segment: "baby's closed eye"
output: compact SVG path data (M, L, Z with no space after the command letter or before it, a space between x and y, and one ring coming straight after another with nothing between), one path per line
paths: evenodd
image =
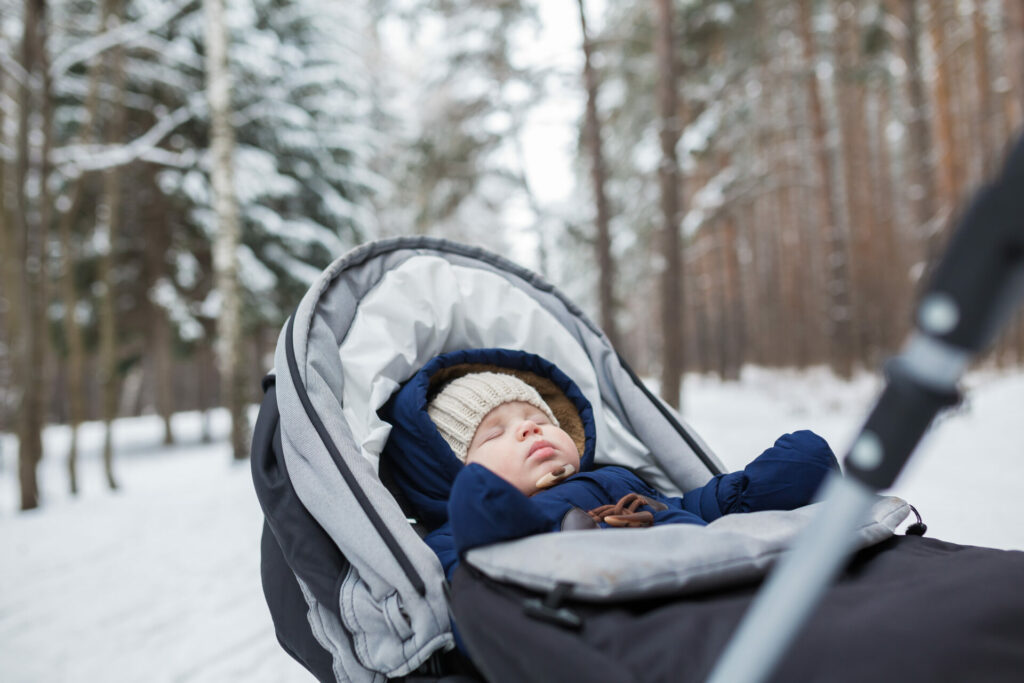
M484 432L480 441L482 443L499 437L503 434L503 429L499 427L494 427Z

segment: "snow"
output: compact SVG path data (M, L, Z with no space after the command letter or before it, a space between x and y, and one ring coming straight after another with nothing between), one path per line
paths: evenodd
M164 309L177 330L182 340L187 342L201 339L204 335L204 330L201 324L194 317L188 303L182 298L173 284L166 278L160 278L149 292L150 300Z
M214 443L201 443L202 417L196 413L177 414L172 423L178 446L162 446L162 422L153 416L119 420L115 425L116 474L122 488L114 494L104 488L100 458L103 430L97 422L81 427L80 496L68 497L64 461L70 430L51 425L44 434L45 454L39 470L45 507L29 513L18 513L14 437L0 434L0 670L5 683L37 681L309 681L313 679L277 645L260 586L258 547L262 516L251 485L248 463L230 462L226 413L213 411L211 427ZM1024 550L1024 499L1017 493L1024 476L1024 371L983 370L968 376L968 400L940 420L892 492L909 500L923 515L931 536L961 543ZM727 383L705 376L688 376L684 386L684 415L731 469L742 467L784 431L810 427L826 437L838 453L848 446L880 386L877 379L865 374L846 384L822 368L798 373L745 367L740 383Z

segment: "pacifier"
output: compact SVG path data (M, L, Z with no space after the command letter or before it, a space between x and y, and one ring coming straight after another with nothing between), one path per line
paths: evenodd
M536 487L540 489L548 488L567 478L576 472L576 468L570 464L565 464L560 468L541 477L536 483Z

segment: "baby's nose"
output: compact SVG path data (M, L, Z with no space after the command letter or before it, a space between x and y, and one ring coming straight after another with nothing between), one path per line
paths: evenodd
M520 425L518 431L519 435L524 438L532 434L540 432L540 426L531 420L525 420Z

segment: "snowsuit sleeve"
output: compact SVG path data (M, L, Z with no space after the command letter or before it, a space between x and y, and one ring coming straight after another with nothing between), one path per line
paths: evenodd
M811 503L823 480L829 472L840 470L835 456L825 440L811 431L803 430L782 436L743 470L714 477L709 483L685 494L682 507L709 522L726 514L764 510L790 510Z

